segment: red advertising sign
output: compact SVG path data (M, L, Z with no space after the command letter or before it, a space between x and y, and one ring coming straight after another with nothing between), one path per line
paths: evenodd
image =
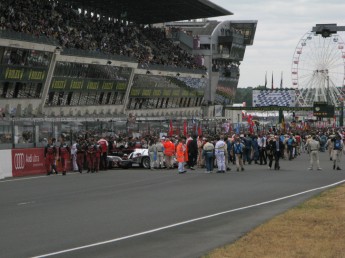
M30 149L12 149L12 173L13 177L32 175L45 174L46 172L45 165L44 152L44 148L34 148Z

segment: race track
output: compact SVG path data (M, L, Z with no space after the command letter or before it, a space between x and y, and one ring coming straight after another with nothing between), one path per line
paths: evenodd
M333 169L326 153L321 153L321 161L322 171L308 171L309 157L305 154L292 161L282 160L280 171L269 170L267 166L245 165L245 172L234 172L234 165L229 173L221 174L205 174L203 168L179 175L176 170L147 170L141 169L121 170L117 169L93 174L70 173L66 176L49 176L0 180L0 217L1 239L0 243L1 257L101 257L165 257L198 257L217 247L232 242L258 225L334 185L345 182L345 170L337 171Z

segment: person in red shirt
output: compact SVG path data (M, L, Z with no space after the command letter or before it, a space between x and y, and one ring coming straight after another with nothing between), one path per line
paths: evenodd
M48 175L52 174L54 170L57 175L57 171L55 163L55 159L57 152L56 145L55 147L54 141L55 143L55 138L51 139L52 138L49 138L48 143L45 148L45 163L47 174Z
M59 159L61 163L62 167L62 175L66 175L66 171L68 170L68 166L67 162L70 156L70 148L66 142L65 141L65 135L62 135L61 138L61 143L59 149Z
M92 138L90 138L88 143L86 147L87 162L88 168L87 173L92 172L92 173L94 172L95 162L96 155L95 154L96 152L94 143L94 139Z
M102 138L98 140L98 143L100 147L100 153L101 151L100 158L100 166L101 170L107 170L107 161L108 149L108 145L109 145L107 140L103 138Z

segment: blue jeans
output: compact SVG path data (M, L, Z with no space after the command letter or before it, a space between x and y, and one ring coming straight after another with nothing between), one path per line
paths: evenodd
M184 162L179 162L178 165L178 171L180 172L184 172Z
M209 171L213 171L213 152L206 152L205 155L205 160L206 170Z
M251 149L245 149L243 157L244 161L247 161L250 165L251 161Z
M286 146L288 147L289 156L289 160L291 160L293 157L293 146L291 145Z

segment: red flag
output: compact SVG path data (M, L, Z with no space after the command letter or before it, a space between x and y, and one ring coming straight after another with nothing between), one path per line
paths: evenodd
M198 129L198 136L201 136L202 134L202 130L201 125L199 122Z
M187 122L185 119L184 124L183 132L184 136L187 136Z
M172 120L170 120L169 131L168 135L171 137L173 134L173 129Z

